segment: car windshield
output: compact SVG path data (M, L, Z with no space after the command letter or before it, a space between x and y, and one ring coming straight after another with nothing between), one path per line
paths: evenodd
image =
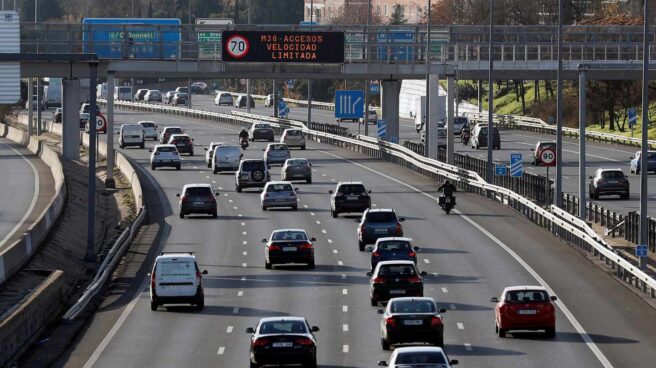
M255 128L258 129L269 129L270 127L270 125L268 124L255 124Z
M390 309L392 313L435 313L436 311L435 305L432 301L428 300L398 300L392 302Z
M267 192L288 192L293 191L292 185L288 184L271 184L267 186Z
M396 221L396 217L394 213L389 211L386 211L382 212L368 212L366 217L366 221L368 222L377 223L385 223L394 222Z
M351 184L344 184L346 185L341 185L338 190L338 192L343 194L346 195L359 195L365 193L366 191L363 185Z
M264 162L262 161L244 161L242 165L242 170L249 171L260 170L264 170Z
M307 333L307 328L304 322L300 321L272 321L270 322L265 322L261 324L259 331L260 334L270 334L293 333Z
M442 353L438 352L408 352L406 353L400 353L397 355L395 363L397 364L425 364L446 365L447 363L445 357Z
M153 128L155 127L154 123L150 122L142 122L140 123L143 127L148 128Z
M512 303L520 303L541 302L549 301L549 297L546 291L542 290L520 290L516 291L511 291L507 292L505 301Z
M287 131L286 135L291 136L300 136L302 135L302 131L298 130L291 130Z
M308 165L308 161L307 160L299 159L291 159L286 162L288 166L296 166L294 165L306 166Z
M623 172L619 171L604 171L600 174L603 179L612 180L624 179L624 175Z
M174 140L184 142L188 142L190 141L189 137L182 135L172 135L171 138L171 140Z
M291 240L306 240L308 239L306 234L302 231L279 231L273 233L272 240L276 241Z
M157 152L174 152L178 150L174 147L158 147L157 150Z
M384 251L407 251L412 250L410 243L406 241L382 241L384 242L379 242L377 246L377 250Z
M415 269L413 265L407 264L402 265L382 265L379 270L378 276L412 276L416 275Z
M194 196L203 196L203 195L207 196L211 196L212 192L211 188L207 187L190 187L186 189L185 195Z
M272 151L277 150L282 150L287 151L288 149L289 148L285 145L279 144L275 145L271 145L267 148Z

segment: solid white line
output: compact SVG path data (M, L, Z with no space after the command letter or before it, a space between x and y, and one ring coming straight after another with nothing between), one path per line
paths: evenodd
M2 248L5 244L26 221L34 209L39 195L39 177L37 169L29 159L8 144L2 143L8 147L17 154L21 156L25 160L32 170L34 177L34 193L31 201L29 206L21 219L6 235L0 242L0 248Z
M464 326L463 323L458 322L457 324L457 328L460 330L464 330Z
M233 329L233 326L228 326L226 330L226 333L232 333Z
M219 347L217 354L218 355L223 355L225 351L225 347L221 346L222 347Z

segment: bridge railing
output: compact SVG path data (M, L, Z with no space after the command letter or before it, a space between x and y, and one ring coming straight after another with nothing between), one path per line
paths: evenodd
M198 29L193 25L112 25L69 23L21 23L21 53L95 53L102 59L198 60L202 59L221 60L221 45L216 36L223 30L266 30L341 31L345 33L345 63L425 64L427 53L432 62L469 62L489 60L488 31L486 26L435 26L431 32L431 46L426 45L427 32L423 26L338 26L334 25L306 27L294 25L276 26L240 25L220 26L210 29ZM564 28L562 57L566 61L633 61L642 59L642 27L628 26L570 26ZM552 26L499 26L495 28L493 57L497 61L545 61L556 60L556 28ZM650 46L650 60L656 60L656 47Z

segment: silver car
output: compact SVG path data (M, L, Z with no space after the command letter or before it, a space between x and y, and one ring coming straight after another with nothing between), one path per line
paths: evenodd
M306 148L306 142L305 137L301 129L285 129L281 137L280 142L285 144L289 147L298 147L305 151Z
M286 144L274 143L270 143L264 151L263 158L267 163L269 165L278 164L283 165L287 159L291 158L290 152Z
M290 182L284 181L271 181L266 184L261 194L261 202L262 210L265 211L270 208L277 207L291 207L292 210L297 210L298 202L295 190L292 186Z
M281 171L282 180L285 181L301 180L305 180L308 184L312 183L312 173L311 164L304 158L296 158L294 159L287 159L284 164Z

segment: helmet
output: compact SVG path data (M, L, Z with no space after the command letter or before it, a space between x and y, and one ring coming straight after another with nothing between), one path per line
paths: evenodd
M451 184L449 180L447 179L446 178L444 184Z

